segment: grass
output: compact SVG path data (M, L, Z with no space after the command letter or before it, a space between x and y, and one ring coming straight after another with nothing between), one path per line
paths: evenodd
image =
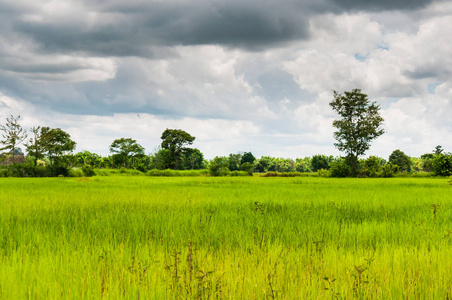
M34 298L39 299L98 298L189 299L349 299L451 298L452 290L452 225L451 186L445 179L419 178L367 179L229 177L225 178L191 177L97 176L92 178L9 178L0 180L0 299Z

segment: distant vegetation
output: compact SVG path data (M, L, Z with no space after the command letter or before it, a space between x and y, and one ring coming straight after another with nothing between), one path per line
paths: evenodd
M385 132L381 127L383 120L379 114L379 106L369 100L359 89L341 94L335 91L331 107L341 118L332 122L337 131L333 134L337 141L336 147L346 155L342 157L334 157L321 154L295 159L264 156L257 158L250 152L231 153L227 156L219 156L207 161L199 149L188 147L194 143L195 137L180 129L166 129L161 136L162 142L154 153L145 154L145 149L132 138L119 138L114 140L109 148L111 155L104 157L88 151L73 153L76 144L68 133L59 128L39 127L30 128L29 133L20 126L20 117L11 116L6 118L5 124L0 126L2 134L1 145L4 152L0 154L0 177L91 176L102 173L101 169L130 169L132 175L143 173L153 176L174 176L177 172L158 172L154 170L209 170L195 174L215 176L239 175L270 172L267 176L274 176L278 173L313 173L317 176L326 177L382 177L405 176L452 176L452 154L447 152L440 146L418 158L407 156L401 149L394 150L388 159L375 156L360 159L370 147L371 142ZM21 151L20 145L25 146L26 154Z

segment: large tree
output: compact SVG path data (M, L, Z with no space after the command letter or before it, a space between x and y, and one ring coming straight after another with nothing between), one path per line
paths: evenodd
M9 118L7 117L5 125L0 125L0 131L3 131L2 138L3 138L0 143L4 145L0 150L9 150L12 156L12 160L14 163L14 156L15 156L18 144L22 143L26 139L27 135L26 131L22 128L20 124L19 125L20 115L15 118L12 114Z
M170 169L179 169L182 164L182 157L187 150L186 145L191 145L195 139L195 137L184 131L179 129L167 129L162 133L161 140L162 138L161 148L164 149L169 150L170 162Z
M398 149L393 151L389 157L388 161L392 164L397 166L399 171L403 172L410 171L412 163L409 156L408 156L402 151Z
M42 127L40 132L39 143L42 148L43 152L47 155L51 163L54 164L62 161L63 157L68 153L72 152L75 148L76 142L72 140L70 134L66 132L59 128Z
M109 149L111 153L114 153L114 159L125 167L130 167L130 160L132 160L132 166L135 170L134 159L136 155L144 155L144 148L139 144L138 144L136 140L129 138L121 138L113 141Z
M347 162L351 168L352 176L357 174L359 156L364 155L366 151L370 148L370 143L385 132L380 126L384 120L380 115L380 107L374 102L369 101L368 96L359 89L355 89L343 94L333 91L333 101L329 103L333 110L337 112L342 119L333 121L333 126L339 129L333 134L337 141L334 145L341 151L346 153Z

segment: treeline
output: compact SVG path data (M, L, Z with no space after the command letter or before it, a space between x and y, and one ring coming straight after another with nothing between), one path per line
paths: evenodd
M159 172L154 170L205 170L197 174L216 176L251 175L258 172L266 176L298 176L305 174L327 177L391 177L400 174L404 175L423 174L443 176L452 176L452 154L444 151L441 146L437 146L434 150L419 157L410 157L400 150L396 150L386 159L374 156L359 160L357 165L350 164L349 157L337 157L322 155L293 159L264 156L258 159L250 152L232 153L227 156L218 156L211 160L206 160L199 149L188 147L194 143L195 137L180 129L166 129L161 136L162 142L153 154L145 154L145 150L136 140L129 138L119 138L114 140L109 148L110 156L103 156L87 151L74 153L76 143L68 133L59 128L33 127L28 132L19 125L20 117L9 116L6 120L6 124L0 126L2 134L0 161L0 176L28 177L75 176L93 176L102 169L121 170L131 170L132 175L137 171L156 176L167 176L175 173ZM25 153L21 150L20 145L25 147Z

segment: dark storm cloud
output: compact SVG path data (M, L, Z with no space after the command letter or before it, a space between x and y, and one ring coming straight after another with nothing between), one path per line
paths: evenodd
M435 1L433 0L375 0L365 0L367 1L359 0L328 0L328 2L341 10L355 11L359 10L366 11L376 11L399 10L413 10L417 9L422 8Z
M44 51L56 52L61 51L81 51L105 55L122 56L137 56L152 57L153 51L152 46L195 45L208 44L215 44L252 49L257 49L298 39L305 39L308 35L308 28L307 19L302 11L294 11L290 7L272 4L254 5L230 2L224 3L207 3L203 6L195 1L189 4L176 5L166 2L152 2L145 5L136 5L100 8L99 15L100 20L112 14L119 16L112 22L101 23L87 31L83 23L57 24L50 22L39 23L22 21L17 21L13 24L15 30L33 38L39 43Z
M130 2L120 1L84 1L85 11L78 11L78 20L70 22L59 21L45 20L41 22L32 22L19 18L10 17L14 30L32 38L40 45L42 51L51 52L63 51L67 52L80 51L97 55L124 56L138 56L151 58L155 55L155 47L162 46L215 44L252 50L258 50L280 45L294 40L307 39L309 35L309 20L311 16L321 13L330 12L338 13L350 10L405 10L418 8L430 4L432 0L395 1L377 0L368 1L354 0L344 1L340 0L274 1L267 0L253 1L222 1L218 0L208 1L199 0L187 1L144 1ZM88 12L95 12L98 23L93 26L86 26L86 16ZM18 6L6 5L5 10L18 11Z

